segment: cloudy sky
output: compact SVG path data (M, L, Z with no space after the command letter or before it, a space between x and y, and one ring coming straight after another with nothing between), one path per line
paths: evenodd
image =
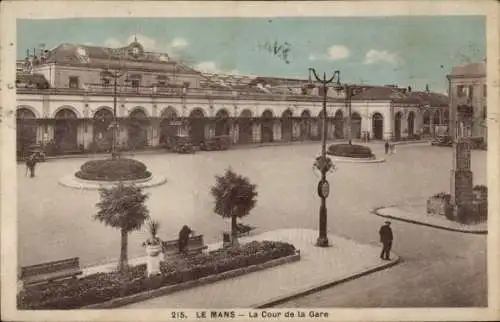
M62 43L69 43L115 47L126 45L132 41L134 33L147 50L164 52L203 71L279 77L308 78L308 68L313 67L322 72L341 71L342 81L370 84L397 84L422 89L428 84L433 91L446 92L446 75L453 66L470 61L479 61L485 58L485 18L477 16L436 16L432 17L376 17L264 18L141 18L38 20L18 20L18 45L17 50L18 60L25 57L26 49L45 44L46 48L52 48Z

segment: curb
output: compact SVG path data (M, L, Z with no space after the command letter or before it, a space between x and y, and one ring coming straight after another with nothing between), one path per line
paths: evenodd
M64 187L80 190L98 190L102 187L110 187L115 185L120 182L110 182L100 183L88 182L77 178L72 175L67 175L58 180L58 184ZM137 182L133 182L137 187L144 188L150 188L162 185L167 182L167 178L164 176L158 176L152 175L149 180ZM127 184L131 182L123 182Z
M207 284L240 276L265 269L278 266L284 264L295 262L300 260L300 250L297 250L295 254L269 261L263 263L229 271L214 275L207 276L196 280L188 281L183 283L165 286L155 289L134 294L110 300L105 302L84 306L78 309L104 309L115 308L138 302L144 301L153 298L166 295L175 292L185 290Z
M393 261L386 263L382 264L359 273L356 273L352 275L329 282L319 284L315 286L299 291L293 293L285 296L280 297L252 306L253 309L259 309L270 308L276 305L281 304L290 300L301 297L306 296L319 291L365 276L382 270L387 269L398 264L402 262L402 258L394 254L392 255L396 257Z
M383 163L387 160L383 158L379 159L369 159L357 158L341 157L330 155L330 156L334 162L343 163L355 163L362 164L379 163Z
M448 231L464 233L483 235L488 234L488 230L466 230L457 228L453 228L434 224L404 218L388 215L384 215L377 212L381 209L387 208L385 207L377 207L372 210L371 213L381 217L388 218L395 220L397 220L414 224L425 226Z

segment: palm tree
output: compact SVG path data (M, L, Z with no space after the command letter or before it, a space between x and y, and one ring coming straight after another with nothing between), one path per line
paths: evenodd
M230 169L228 169L223 176L216 176L216 183L211 189L211 194L214 196L215 200L214 212L225 218L231 218L231 228L232 242L234 243L237 239L237 219L246 216L253 209L257 202L256 198L258 194L256 190L256 185L250 183L249 179L237 174Z
M114 228L120 229L121 233L121 248L119 266L118 268L120 272L126 272L128 265L128 256L127 252L128 242L128 235L131 231L140 229L144 223L149 217L149 211L144 204L148 197L148 194L143 194L141 189L133 185L125 185L121 183L110 188L102 188L99 190L100 194L100 201L95 205L99 209L98 213L94 215L94 219Z

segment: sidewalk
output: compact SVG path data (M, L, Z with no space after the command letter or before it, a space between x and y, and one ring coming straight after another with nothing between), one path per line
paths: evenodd
M267 232L259 235L240 238L241 244L255 240L277 240L292 243L301 251L301 260L241 276L185 290L126 306L124 308L220 308L249 308L268 307L285 301L289 299L303 295L383 269L397 264L399 260L397 256L393 254L391 261L384 261L379 258L380 246L360 244L352 240L329 234L330 243L334 246L326 248L315 247L314 244L318 235L318 231L306 229L283 229ZM221 244L217 243L209 245L209 250L219 248ZM134 264L146 261L144 257L130 262ZM107 269L114 269L117 264L111 264ZM86 274L93 272L96 268L86 270ZM98 268L101 272L103 267Z
M431 227L441 229L458 232L480 234L487 234L487 222L467 225L452 221L449 220L442 216L434 214L427 214L425 206L393 206L395 207L380 208L373 210L373 213L379 216L412 223Z

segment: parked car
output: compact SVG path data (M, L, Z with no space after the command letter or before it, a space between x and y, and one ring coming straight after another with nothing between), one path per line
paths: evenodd
M209 151L214 150L226 150L229 148L230 142L230 137L226 135L222 136L216 136L203 142L202 143L200 147L201 150Z
M174 140L173 151L179 153L193 153L195 152L194 147L189 136L176 136Z
M434 140L431 143L431 145L440 146L452 146L452 141L450 136L436 136Z
M46 154L44 150L41 145L37 144L33 144L33 145L28 146L25 157L27 158L28 157L34 155L37 162L45 162L46 160Z

